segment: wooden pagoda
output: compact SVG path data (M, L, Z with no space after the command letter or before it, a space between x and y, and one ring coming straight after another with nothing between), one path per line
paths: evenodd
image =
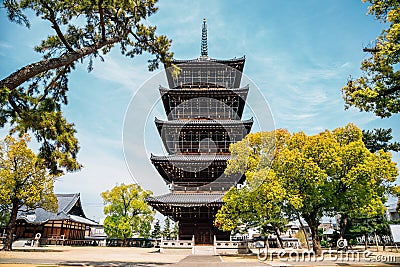
M171 192L164 195L148 198L150 205L166 216L171 217L174 221L179 222L179 240L190 239L194 236L196 244L211 244L215 235L218 240L229 239L230 232L222 232L213 226L215 215L222 205L222 197L229 188L243 182L245 178L243 174L229 175L224 174L227 162L230 158L229 145L242 139L250 132L253 123L252 119L248 120L241 120L246 99L249 90L248 86L240 87L242 73L245 61L244 57L225 60L212 59L208 57L206 22L203 20L201 54L200 58L189 60L172 60L179 69L179 74L174 73L171 69L166 69L169 88L160 87L159 89L166 114L167 120L160 120L156 118L155 123L166 150L169 155L165 156L151 156L152 163L170 188Z

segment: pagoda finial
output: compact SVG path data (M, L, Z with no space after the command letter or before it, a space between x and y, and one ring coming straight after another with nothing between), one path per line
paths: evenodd
M201 57L204 58L208 58L208 53L207 36L207 31L206 20L204 17L203 21L202 30L202 34L201 51Z

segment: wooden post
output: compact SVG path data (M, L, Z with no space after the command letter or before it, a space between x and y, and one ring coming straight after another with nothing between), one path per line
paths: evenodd
M195 237L196 236L192 235L192 245L193 243L192 250L192 254L195 255Z
M379 245L377 236L376 231L375 229L374 231L374 235L376 244L377 252L379 251Z
M217 255L217 244L216 235L213 235L213 245L214 255Z

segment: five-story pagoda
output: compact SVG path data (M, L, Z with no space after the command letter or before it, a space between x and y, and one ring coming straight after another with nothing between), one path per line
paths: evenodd
M166 69L169 88L159 88L167 119L163 120L155 119L155 123L166 150L169 155L165 156L151 156L152 163L170 188L171 192L167 194L147 199L151 205L161 213L179 223L179 239L190 239L194 236L196 244L211 244L215 235L218 240L229 239L229 232L222 232L212 225L216 214L222 205L222 197L230 187L242 183L245 178L243 174L231 175L224 175L227 161L230 157L229 145L242 139L249 133L253 122L252 119L243 121L241 119L248 91L248 86L240 88L242 73L245 61L244 57L225 60L208 58L207 35L206 23L204 19L202 31L201 55L198 59L186 60L173 60L173 64L178 67L178 71L171 68Z

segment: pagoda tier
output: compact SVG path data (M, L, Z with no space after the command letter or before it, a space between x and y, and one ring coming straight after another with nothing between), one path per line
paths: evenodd
M166 183L172 186L171 190L176 191L223 191L244 180L244 175L240 174L226 176L224 172L227 162L230 158L230 154L224 155L181 155L159 156L151 156L151 161Z
M221 119L240 120L242 116L249 88L248 85L242 88L232 89L221 88L183 89L168 89L160 86L160 92L164 107L169 120L197 118L212 118Z
M229 145L243 139L250 131L253 123L252 119L244 121L232 120L185 120L163 121L156 118L155 121L156 125L165 147L169 154L191 153L191 154L214 153L229 153Z
M205 219L213 217L221 206L223 205L222 198L225 193L169 193L161 196L149 197L147 200L151 206L163 214L171 217L175 220L186 219Z
M179 69L177 75L175 67L166 68L166 73L170 89L171 88L199 88L204 87L232 88L236 88L240 87L240 84L245 61L244 57L226 60L222 60L200 57L200 58L189 60L172 60L172 63Z
M222 198L225 193L171 193L163 195L147 198L148 203L163 215L171 217L175 221L179 221L179 240L191 240L194 235L195 237L195 244L211 244L214 236L219 240L224 240L229 239L229 232L223 232L217 229L213 224L216 214L223 204Z

